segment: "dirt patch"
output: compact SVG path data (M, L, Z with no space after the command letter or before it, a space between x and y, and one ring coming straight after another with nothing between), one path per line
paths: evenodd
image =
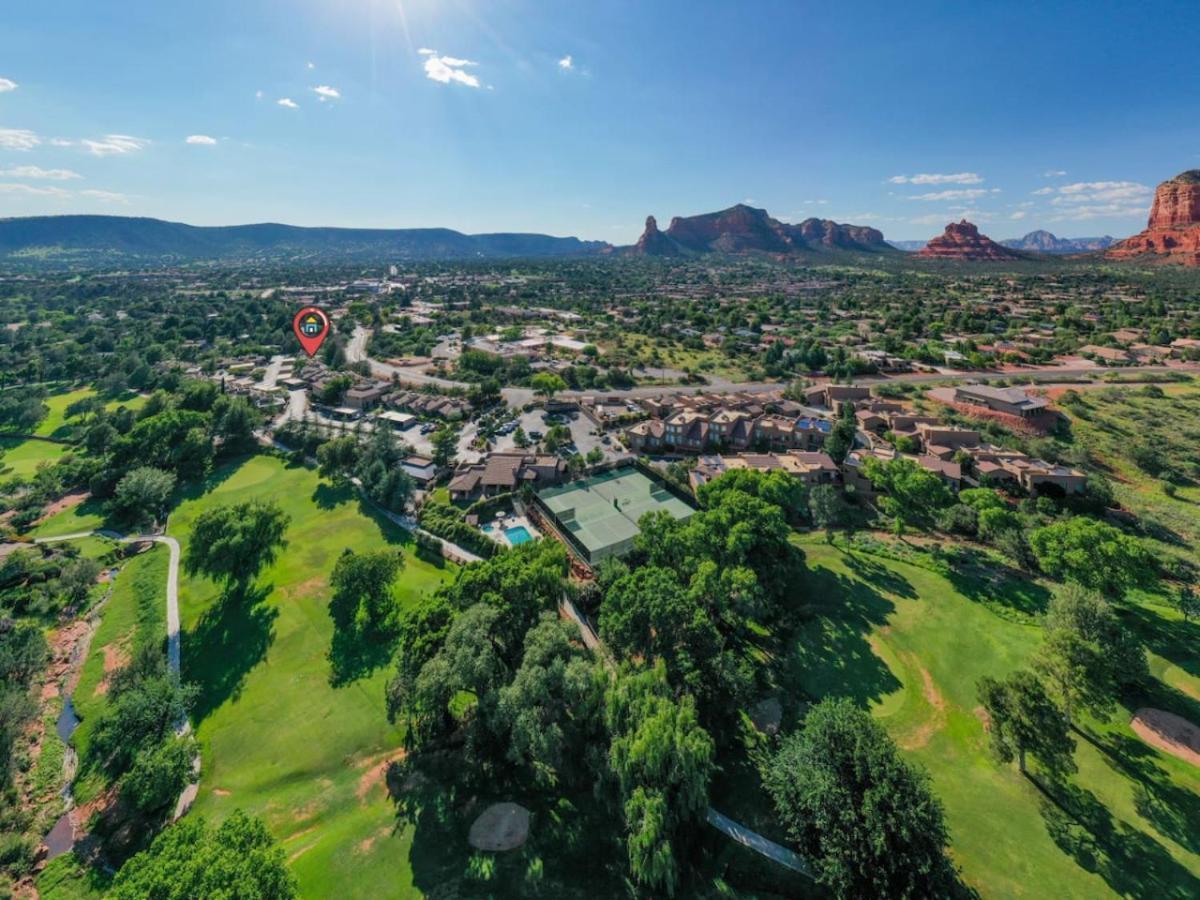
M94 695L103 695L107 693L109 685L109 677L112 673L128 664L131 658L127 649L119 644L114 643L106 645L102 648L103 656L103 677L97 684L94 690Z
M405 757L407 752L401 749L371 757L365 760L356 767L367 766L367 769L360 778L356 790L356 797L365 804L368 794L374 789L385 786L387 772L392 763L402 761Z
M326 588L328 583L326 578L318 576L296 584L285 587L283 592L288 599L301 599L316 595Z
M1145 742L1163 751L1200 767L1200 727L1181 717L1166 711L1150 708L1140 708L1135 714L1130 724L1133 731Z
M226 797L231 795L231 791L226 789L218 788L214 788L212 792L214 796L222 797Z
M991 727L991 720L990 715L986 709L981 706L977 706L972 711L975 716L981 723L985 731L990 731Z
M355 845L354 852L357 854L365 854L370 852L376 842L386 837L391 832L391 826L384 826L366 838L360 841Z
M919 672L922 680L922 694L932 708L932 712L930 716L906 734L897 739L897 743L905 750L916 750L925 747L933 735L944 728L946 723L946 702L928 670L921 665L914 654L906 654L905 661L914 669Z
M945 710L945 701L937 687L929 671L923 667L919 667L923 682L923 693L926 699L934 709L940 712Z
M491 805L474 821L470 828L468 838L470 844L477 849L495 852L505 851L515 849L523 845L528 837L530 814L528 810L515 803L505 802Z

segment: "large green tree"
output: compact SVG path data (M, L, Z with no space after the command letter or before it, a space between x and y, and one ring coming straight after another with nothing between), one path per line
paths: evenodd
M203 818L190 816L168 827L155 839L150 848L130 858L117 874L110 896L115 900L195 900L199 898L245 898L255 900L290 900L298 895L295 880L288 870L283 852L273 841L262 822L237 810L216 829L211 829Z
M399 609L393 590L395 582L404 567L404 557L400 552L388 550L358 553L346 548L335 563L331 578L332 595L330 602L330 613L339 628L349 628L361 635L371 634L378 635L388 634L395 630Z
M926 774L901 758L887 733L864 711L845 698L822 701L809 710L803 728L787 737L765 768L764 778L780 820L803 855L811 862L817 879L839 897L920 898L946 896L952 875L946 855L948 835L940 802L933 793Z
M160 518L175 487L176 479L174 473L148 466L142 466L131 470L120 479L116 486L112 503L113 513L139 527L153 522Z
M691 696L675 697L668 684L662 663L652 668L622 669L610 686L606 698L606 719L611 739L608 761L618 786L627 832L626 843L631 873L635 881L657 895L674 896L681 883L680 865L686 860L693 835L702 822L708 802L708 788L715 766L715 746L709 734L701 727Z
M285 545L284 535L290 519L274 501L252 500L214 507L201 513L194 522L184 560L185 568L191 573L203 575L234 588L245 588L264 567L271 564Z
M1029 540L1040 567L1049 575L1070 581L1118 598L1130 588L1146 581L1153 573L1152 556L1138 540L1101 521L1083 516L1074 516L1035 530L1030 534Z
M994 754L1003 762L1010 763L1015 759L1022 774L1027 774L1026 755L1032 755L1054 776L1066 774L1076 770L1073 758L1074 745L1063 711L1051 700L1037 676L1029 670L1019 670L1005 679L999 681L987 675L979 681L977 689L981 704L988 714L988 729Z
M526 635L521 663L511 683L501 689L497 714L499 727L508 733L508 759L529 769L537 783L548 789L581 781L590 768L597 769L594 752L599 745L605 680L603 671L580 641L577 627L546 611Z

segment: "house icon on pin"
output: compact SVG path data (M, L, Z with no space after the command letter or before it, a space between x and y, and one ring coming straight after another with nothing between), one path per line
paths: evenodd
M302 318L300 329L305 336L312 337L316 337L323 331L323 325L319 317L311 313Z

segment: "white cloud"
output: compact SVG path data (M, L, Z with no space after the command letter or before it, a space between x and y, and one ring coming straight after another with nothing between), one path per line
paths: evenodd
M20 178L46 180L65 180L76 179L81 177L78 173L65 169L44 169L38 166L29 165L13 167L5 170L0 170L0 175L11 177Z
M0 78L0 93L9 92L15 90L18 86L18 84L10 79L6 78Z
M1041 196L1052 194L1055 192L1055 188L1047 186L1048 187L1043 187L1033 191L1031 194Z
M52 138L49 142L52 146L59 147L68 147L73 146L75 142L68 139L60 138Z
M98 140L83 139L82 144L88 148L89 152L96 156L121 155L142 150L149 144L147 140L127 135L109 134Z
M127 196L121 193L103 190L91 189L81 191L79 195L104 202L127 204L129 201Z
M341 95L339 91L335 88L327 85L319 85L312 88L313 92L317 94L322 102L333 99L340 99Z
M888 179L889 183L898 184L929 185L946 184L977 184L982 183L984 179L976 173L968 172L949 174L934 174L926 173L909 176L903 175L894 176Z
M1066 176L1068 173L1064 170L1049 170L1041 174L1046 178L1053 178Z
M478 77L466 71L465 68L477 66L475 61L447 56L440 56L434 51L427 48L422 48L417 52L426 57L423 66L427 78L436 82L444 84L455 82L473 88L481 87Z
M925 201L938 201L975 199L997 191L997 189L968 188L970 189L951 189L912 196L906 199Z
M260 100L264 98L264 92L260 89L255 91L255 99Z
M41 142L40 137L32 131L25 129L0 128L0 148L5 149L27 151L32 149Z
M37 186L19 183L0 183L0 193L12 194L16 193L34 196L47 196L62 200L71 196L70 192L61 188L49 186Z
M1126 181L1100 181L1098 182L1081 182L1065 185L1059 188L1059 196L1052 200L1052 204L1126 201L1148 197L1153 193L1153 189L1141 183Z
M310 61L306 63L306 67L308 70L312 70L316 68L315 63L314 63Z
M294 101L289 98L285 97L277 100L277 105L291 109L298 109L299 105Z
M1025 219L1028 213L1024 211L1018 211L1011 214L1010 219L1019 221Z
M185 142L192 145L214 145L218 143L217 139L207 135L199 134L194 134L186 137Z
M563 70L573 70L574 65L572 56L569 54L558 60L558 67Z
M1060 206L1055 210L1056 215L1049 220L1053 222L1072 221L1084 221L1101 218L1145 217L1150 209L1145 204L1135 204L1127 202L1113 202L1100 204L1084 204L1073 206Z

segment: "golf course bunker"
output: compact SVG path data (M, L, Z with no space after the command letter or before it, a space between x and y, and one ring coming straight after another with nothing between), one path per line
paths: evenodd
M495 852L515 849L523 845L527 839L529 830L530 812L520 805L509 802L502 802L488 807L471 825L468 837L469 843L476 849Z
M1200 727L1181 717L1167 711L1150 708L1140 708L1135 714L1130 724L1133 731L1145 742L1161 750L1200 767Z

